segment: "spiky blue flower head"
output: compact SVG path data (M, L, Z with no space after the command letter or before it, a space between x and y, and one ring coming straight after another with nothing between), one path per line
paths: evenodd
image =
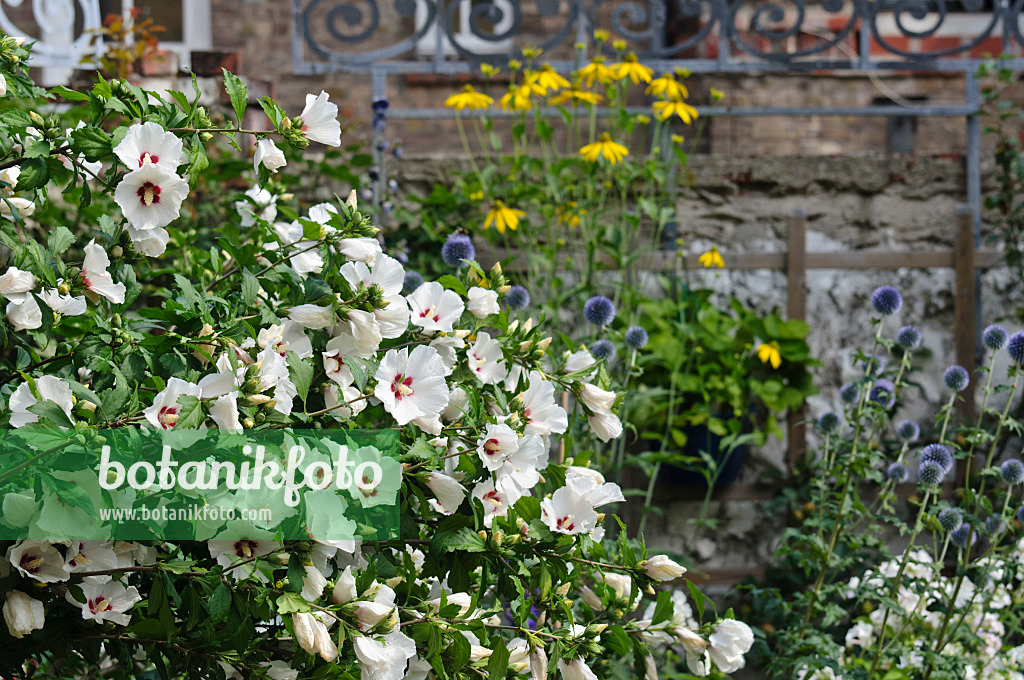
M598 359L605 359L606 363L611 363L614 359L616 355L616 351L613 343L606 339L600 339L594 343L590 349L592 356Z
M406 270L404 278L402 292L403 295L407 295L412 293L424 283L424 278L420 273L413 270Z
M393 193L398 192L399 188L399 185L396 179L388 179L388 189Z
M962 514L958 508L948 507L939 512L937 518L940 525L947 533L958 529L963 523Z
M896 427L897 436L902 440L908 442L912 442L918 439L920 435L920 427L915 421L909 420L902 420Z
M441 250L442 259L447 264L454 267L461 266L464 260L471 260L475 258L475 248L470 237L466 234L458 233L452 233L447 239Z
M887 478L895 483L905 483L909 478L909 472L905 464L894 462L888 466L886 473Z
M943 381L948 388L957 392L962 391L967 387L970 381L969 372L963 366L957 365L952 365L945 370L943 376Z
M882 315L889 315L894 313L902 307L903 301L902 297L898 290L891 286L886 285L878 288L874 291L871 297L871 302L872 306L876 312Z
M877 379L873 385L869 394L869 400L886 408L891 407L895 401L895 397L894 393L895 387L893 383L886 379Z
M1005 482L1012 485L1021 483L1024 479L1024 463L1017 459L1012 458L1004 461L1000 467L1000 475Z
M844 403L851 404L857 401L859 394L859 390L856 384L850 383L846 383L840 388L839 393L841 399Z
M996 351L1002 349L1006 343L1008 338L1008 333L1005 328L997 324L993 324L984 329L982 336L983 343L988 350Z
M918 478L921 485L928 486L938 486L946 475L946 471L937 463L929 461L923 461L919 467L918 474Z
M649 340L649 336L646 330L641 326L632 326L625 331L624 340L627 345L635 349L641 349L646 346Z
M992 535L998 534L1005 530L1006 525L1000 516L990 516L985 523L985 530L987 534Z
M964 549L970 546L973 546L977 538L977 534L972 529L970 523L965 523L960 526L951 532L949 537L951 542L959 548Z
M528 290L524 287L520 285L513 285L506 294L504 300L507 305L513 309L525 309L530 303L530 296Z
M879 375L885 370L886 364L885 359L876 354L870 356L863 359L860 363L861 368L862 368L867 376Z
M1024 522L1024 504L1022 504L1020 508L1017 510L1016 515L1017 520L1021 522Z
M616 311L614 304L609 298L602 296L595 296L588 299L584 306L584 317L591 323L600 326L604 326L610 323L614 319Z
M360 198L365 201L370 201L374 198L374 193L372 188L367 187L360 190Z
M919 330L915 327L911 325L906 325L901 328L897 334L896 341L903 348L908 350L915 349L921 345L922 340L922 336Z
M948 447L941 444L935 443L927 446L921 451L920 459L922 464L929 462L939 465L943 471L943 475L947 474L952 470L954 461L953 455Z
M827 434L834 432L838 429L840 421L839 417L836 413L829 411L820 416L817 422L817 427L823 432Z
M374 113L384 113L389 107L389 100L385 97L377 97L373 99L371 106Z
M1007 339L1006 350L1012 360L1018 364L1024 364L1024 331L1019 331L1014 333Z

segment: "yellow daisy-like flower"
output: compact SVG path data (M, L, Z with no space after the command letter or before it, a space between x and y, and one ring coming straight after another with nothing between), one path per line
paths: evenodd
M581 217L587 214L586 209L577 209L578 203L575 201L568 201L565 205L558 208L557 213L557 218L559 222L572 228L579 226L581 221Z
M603 133L596 143L586 145L580 149L580 153L588 162L597 162L599 157L603 157L608 160L610 164L614 165L623 159L629 152L627 147L612 141L608 133Z
M706 268L715 267L720 268L724 268L725 264L722 256L716 247L712 247L711 249L701 255L698 259L700 265Z
M479 201L483 199L483 191L475 191L468 194L470 200Z
M634 84L639 84L641 81L649 83L652 79L653 73L652 69L640 63L634 53L630 53L624 57L622 62L617 63L611 66L614 75L617 80L622 80L628 77Z
M532 89L527 83L519 86L510 86L508 92L500 99L500 106L505 110L524 111L532 109L532 103L530 99Z
M674 144L681 145L685 142L685 136L678 134L671 134L671 140Z
M622 39L618 39L613 41L612 45L614 50L618 52L622 52L626 50L627 45L626 41Z
M757 347L756 352L759 359L764 363L770 363L773 369L777 369L781 366L782 360L779 344L775 341L768 343L763 343Z
M530 46L526 46L522 48L521 52L524 57L528 59L531 59L539 57L543 51L541 48Z
M653 110L658 119L663 121L677 114L685 123L690 123L699 116L698 111L694 108L680 99L668 99L670 100L658 101L653 104Z
M519 70L523 64L519 60L515 59L511 59L508 63L509 69L513 71Z
M675 74L667 73L662 76L652 81L645 90L646 93L671 99L682 99L689 96L688 91L684 84L675 79Z
M596 29L593 34L595 41L600 43L604 42L608 40L610 36L610 32L605 29Z
M588 87L592 87L595 81L607 85L615 81L615 75L612 69L604 64L604 58L599 56L595 56L591 63L580 69L576 74Z
M488 77L492 77L496 75L500 72L499 68L487 63L480 63L480 69L482 74Z
M485 218L484 227L486 230L493 225L499 233L505 233L506 229L516 230L520 219L526 215L525 211L508 208L501 200L496 200Z
M710 88L709 93L710 91L710 96L711 100L715 102L720 101L725 98L725 93L715 88Z
M586 90L581 89L575 85L567 89L564 89L549 100L552 105L559 105L568 102L575 104L597 104L602 100L602 96L596 93Z
M548 90L557 90L570 87L569 81L559 74L549 65L545 64L538 72L533 75L537 84L543 90L538 94L546 94Z
M483 93L476 91L471 85L466 84L461 92L452 95L446 99L445 106L458 111L469 108L475 110L484 109L493 104L493 98Z

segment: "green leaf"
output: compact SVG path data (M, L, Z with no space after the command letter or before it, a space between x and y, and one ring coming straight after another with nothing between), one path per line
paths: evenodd
M205 419L205 414L202 409L200 399L194 396L182 394L177 400L177 404L181 407L178 414L178 419L175 424L175 429L195 429L199 427Z
M45 401L40 401L28 407L28 411L42 418L48 419L58 426L65 427L73 427L73 424L62 408L52 401L47 400Z
M85 126L72 131L71 135L72 139L71 147L73 151L83 154L88 161L98 161L112 154L112 145L110 136L100 128Z
M156 640L161 640L166 638L166 633L163 625L160 620L152 618L143 619L131 625L127 628L127 632L131 635L137 638Z
M465 297L467 293L466 288L462 282L452 275L444 275L439 278L438 281L444 288L455 291L461 296Z
M657 596L655 610L651 622L652 626L659 624L672 618L674 610L670 591L660 591Z
M303 401L304 406L312 384L314 373L314 369L312 365L301 358L293 351L287 351L286 360L289 370L289 377L296 387L298 395Z
M47 246L53 255L58 256L62 254L74 243L75 239L71 231L63 226L58 226L49 233L47 242Z
M225 89L228 94L238 122L238 125L241 129L244 113L247 105L248 97L248 91L247 87L242 80L222 67L225 80Z
M27 191L36 189L45 186L49 178L49 169L45 158L31 158L25 160L20 166L21 172L18 178L16 191Z
M458 550L469 552L482 552L486 550L486 542L478 534L468 527L464 527L458 530L439 534L431 541L431 548L438 547L443 552Z
M211 623L216 624L226 619L231 608L232 598L230 589L222 582L214 591L209 600L207 606L210 613Z
M287 573L287 591L297 593L302 592L305 575L305 571L301 559L297 553L292 553L289 558Z
M468 662L471 654L471 645L468 639L458 631L454 631L452 635L452 653L453 657L452 664L452 670L457 671L464 667Z
M197 133L193 137L191 143L186 147L186 151L189 163L187 173L189 177L190 185L194 186L198 179L201 173L209 167L209 160L206 154L202 141Z
M487 674L489 678L500 679L506 676L508 668L508 663L510 656L510 651L503 641L502 643L493 646L493 650L488 662L488 672Z
M87 514L93 518L97 518L97 511L91 499L85 489L78 485L65 480L48 477L43 477L44 486L50 487L53 494L58 497L59 501L63 504L81 509Z
M243 270L243 277L241 290L244 303L248 306L252 305L261 289L260 285L256 277L246 268Z
M706 597L693 582L688 580L687 585L691 596L697 608L698 616L698 621L703 620L704 616Z
M276 601L277 609L277 613L282 616L287 614L294 613L311 612L310 604L303 599L299 593L285 592L280 595Z

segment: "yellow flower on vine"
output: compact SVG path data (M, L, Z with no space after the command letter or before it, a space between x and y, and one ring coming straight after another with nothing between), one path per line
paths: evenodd
M651 81L645 91L645 93L667 98L670 99L682 99L689 96L688 91L684 84L675 79L675 74L667 73L660 77Z
M535 83L541 90L538 94L544 95L549 90L557 90L570 87L569 81L559 74L549 65L545 64L539 71L531 75Z
M573 104L597 104L602 100L602 96L588 90L584 90L575 85L567 89L564 89L549 100L552 105L560 105L569 102Z
M653 110L658 119L663 121L677 114L685 123L690 123L699 116L698 111L693 107L686 103L681 99L670 99L668 100L658 101L653 104Z
M466 84L461 92L452 95L446 99L445 106L453 109L459 111L469 108L474 110L485 109L493 103L493 98L483 93L476 91L471 85Z
M607 85L615 81L615 75L611 68L604 64L604 58L600 56L595 56L591 63L581 68L576 74L588 87L592 87L595 81Z
M496 200L485 218L484 228L488 229L493 225L497 230L501 234L505 233L506 229L516 230L520 219L526 215L525 211L513 209L508 207L500 200Z
M524 111L529 110L533 107L530 98L532 87L527 84L517 86L515 85L510 86L507 93L500 99L500 106L505 110Z
M612 65L611 68L617 80L622 80L628 77L634 84L639 84L641 81L650 83L653 75L653 70L639 62L635 53L630 53L623 58L623 61Z
M622 160L625 156L629 154L627 147L612 141L608 133L603 133L599 138L597 142L586 145L580 149L580 153L588 162L597 162L599 157L603 157L613 165Z
M701 255L698 259L698 263L705 268L715 267L720 268L724 268L725 265L723 257L716 247L712 247L711 249Z
M758 357L762 363L770 363L773 369L777 369L781 366L782 360L780 349L778 342L773 341L769 343L763 343L757 347L756 352Z

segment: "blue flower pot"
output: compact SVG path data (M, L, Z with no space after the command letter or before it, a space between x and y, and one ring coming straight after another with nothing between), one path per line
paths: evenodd
M722 437L712 432L704 425L694 425L681 428L688 440L681 453L689 457L700 458L701 451L707 452L719 464L719 473L714 485L716 489L725 487L735 482L738 477L748 450L746 445L737 446L730 452L722 448ZM707 481L702 473L695 467L704 465L703 461L694 463L686 468L663 464L659 476L659 481L680 486L707 488Z

